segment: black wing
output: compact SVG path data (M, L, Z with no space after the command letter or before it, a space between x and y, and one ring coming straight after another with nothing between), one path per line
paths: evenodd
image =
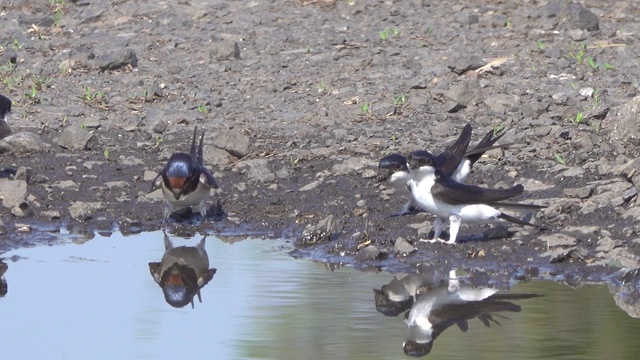
M434 158L436 167L438 169L448 176L452 175L462 160L463 157L467 151L470 141L472 128L470 124L467 124L456 141L443 152Z
M152 182L151 187L149 192L151 192L155 190L161 186L161 182L164 178L165 170L164 168L154 179ZM157 181L160 179L161 181Z
M214 189L218 189L219 187L215 179L211 173L205 168L201 165L201 170L199 178L199 181L205 185L209 187Z
M463 205L480 204L495 203L504 200L509 199L522 193L525 188L520 184L508 189L493 189L483 188L479 186L462 184L455 181L446 175L436 172L436 180L431 189L432 195L434 198L453 205Z
M465 153L465 157L467 157L470 161L472 166L478 161L485 152L492 149L503 148L510 146L512 144L493 145L504 136L504 132L494 138L494 131L490 130L480 142L476 146Z

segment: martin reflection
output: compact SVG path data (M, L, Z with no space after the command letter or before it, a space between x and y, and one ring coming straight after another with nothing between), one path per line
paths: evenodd
M8 290L8 285L6 280L4 276L5 273L8 269L8 264L7 264L1 260L0 261L0 297L4 297L7 294Z
M512 294L498 293L498 289L485 286L472 286L455 277L455 271L450 272L449 277L438 271L430 271L408 275L402 278L394 278L389 284L384 286L379 290L374 290L377 310L386 315L395 316L407 309L411 309L405 314L405 323L407 327L403 347L404 353L409 356L419 357L429 354L436 338L444 331L455 324L463 333L469 329L468 321L477 318L488 328L492 323L501 324L493 318L493 314L501 312L520 312L522 307L509 301L512 300L527 299L539 296L535 294Z
M149 268L150 272L154 279L163 290L165 301L173 307L180 308L185 306L190 303L194 307L193 298L197 295L200 303L202 302L200 290L212 279L217 270L214 268L209 269L209 260L208 255L205 249L205 242L206 236L195 246L183 246L175 247L165 232L164 237L165 252L160 262L149 262Z

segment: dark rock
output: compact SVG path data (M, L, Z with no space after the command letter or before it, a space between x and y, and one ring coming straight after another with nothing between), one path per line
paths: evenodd
M497 225L484 231L483 234L483 239L485 240L504 239L509 237L510 235L507 227L501 225Z
M101 72L106 71L112 71L117 70L125 66L129 65L135 68L138 64L138 60L135 51L131 49L127 49L119 53L111 54L104 56L100 57L96 57L95 61L97 65Z
M454 21L464 25L470 25L475 24L479 22L479 16L476 14L462 11L454 14Z
M453 72L459 75L461 75L469 71L475 70L485 65L485 62L480 58L474 55L470 54L466 54L459 52L454 52L449 60L447 64L448 68Z
M578 3L571 3L569 7L571 19L571 24L572 28L577 29L582 29L590 31L595 31L599 29L599 20L598 16Z
M104 209L104 204L101 202L88 202L75 201L68 209L71 216L74 220L81 221L86 221L92 218L95 214L95 213Z
M5 153L16 154L24 154L42 152L51 146L47 144L38 135L30 132L18 132L20 133L15 133L1 140L0 141L0 154Z
M20 205L25 199L27 191L27 182L23 180L18 180L0 179L0 198L2 201L2 207L9 209L20 206Z
M225 150L233 156L237 158L242 158L246 156L251 152L253 144L252 143L251 138L235 130L220 130L213 139L213 145L217 147Z
M253 159L244 161L237 165L241 168L248 167L247 175L247 179L262 182L270 182L275 180L276 178L275 174L269 169L268 164L268 160L264 159Z
M89 144L90 140L93 138L93 134L82 128L78 126L69 126L64 129L62 133L58 139L58 144L62 147L69 150L85 150L90 149Z
M395 240L393 248L393 252L399 255L404 256L408 255L416 251L416 248L403 238L399 237Z
M330 241L334 235L338 233L338 227L336 219L333 215L329 215L315 225L310 225L306 228L301 236L298 240L297 244L303 246L308 246L313 245L324 242Z
M473 77L464 79L461 83L455 86L449 91L447 91L445 95L450 99L454 101L457 105L462 106L466 106L480 104L483 100L483 96L481 87L479 81L477 77Z
M369 245L364 248L359 250L356 255L356 258L361 261L368 260L374 260L378 259L384 255L385 253L378 248L378 247L371 245Z

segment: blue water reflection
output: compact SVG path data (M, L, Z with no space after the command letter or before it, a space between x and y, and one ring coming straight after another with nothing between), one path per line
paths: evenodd
M159 262L165 253L165 240L161 232L125 237L115 234L108 238L99 236L83 244L72 243L16 250L2 255L8 265L5 275L8 287L6 297L0 297L0 337L4 345L2 359L122 359L145 358L159 359L197 357L224 359L392 359L405 358L403 351L406 327L402 316L385 316L376 311L372 290L390 282L394 276L387 273L366 273L347 268L330 270L330 266L291 258L286 254L290 247L286 242L269 240L223 241L213 236L207 237L205 246L209 259L208 269L218 269L207 285L200 288L202 303L176 308L169 305L149 270L149 263ZM617 308L606 286L589 286L575 290L559 284L541 281L515 285L508 293L537 293L545 296L515 302L522 312L510 312L489 327L476 318L468 322L468 333L455 326L441 333L428 356L454 358L531 359L562 358L569 359L634 358L640 349L635 336L640 330L640 322ZM173 247L197 247L203 236L197 235L192 239L170 238Z

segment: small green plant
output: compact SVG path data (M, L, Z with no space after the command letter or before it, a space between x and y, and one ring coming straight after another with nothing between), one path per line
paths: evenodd
M584 61L584 57L586 50L586 45L582 44L577 51L575 49L571 49L569 53L569 57L575 60L576 60L577 63L582 64Z
M602 64L604 65L603 66L605 70L615 70L615 67L612 65L606 62Z
M593 108L597 108L600 104L601 98L601 94L599 90L597 89L595 89L592 96L593 96L594 101L593 106Z
M202 104L200 105L198 105L197 110L199 113L203 114L203 115L208 113L208 109L206 105Z
M505 27L510 29L511 27L511 21L507 19L505 22Z
M325 85L324 81L320 81L320 82L317 87L319 93L325 93L327 90L326 83Z
M153 148L159 148L159 147L164 140L165 139L161 136L157 136L154 143Z
M429 27L427 27L426 31L425 29L425 34L427 35L431 35L433 32L433 28Z
M346 0L347 4L349 5L353 5L355 4L355 0Z
M361 106L360 109L362 114L365 115L370 115L371 113L371 108L372 104L368 102L364 102Z
M394 28L392 29L387 29L380 31L379 32L379 36L381 40L386 40L391 36L392 36L396 37L400 35L400 32L398 28Z
M542 51L543 50L547 47L546 46L542 40L537 40L536 44L537 44L538 49Z
M587 63L588 65L591 69L596 71L599 70L599 65L593 57L589 56L585 59L587 59Z
M602 128L602 121L592 121L591 124L596 133L600 133L600 132Z
M291 165L291 166L295 166L300 160L300 157L298 156L292 156L292 158L291 156L289 160Z
M400 94L399 96L394 99L393 106L396 107L400 107L404 105L406 101L406 95L404 94Z
M8 62L2 65L2 70L6 72L11 72L15 70L16 65L13 63L9 61L6 61Z
M492 126L493 132L494 137L503 131L505 127L504 123L500 123Z
M578 125L583 122L584 118L584 116L583 112L578 112L575 117L572 121L575 125Z
M86 130L87 128L87 127L85 123L82 123L79 125L81 129Z
M565 165L566 161L564 154L558 153L556 155L555 153L555 158L558 163L562 165Z
M103 152L104 157L107 161L109 158L109 149L107 148L105 148Z
M30 103L34 104L39 102L39 100L37 96L37 90L35 85L32 85L30 89L25 95L29 101Z
M24 44L21 44L17 38L15 40L14 38L13 46L14 50L18 50L22 49L23 45Z
M49 0L51 12L55 13L54 14L54 25L59 27L61 24L62 17L64 13L65 0Z
M96 91L86 86L83 90L83 94L78 97L86 104L90 106L99 108L104 110L108 109L106 97L104 91Z

